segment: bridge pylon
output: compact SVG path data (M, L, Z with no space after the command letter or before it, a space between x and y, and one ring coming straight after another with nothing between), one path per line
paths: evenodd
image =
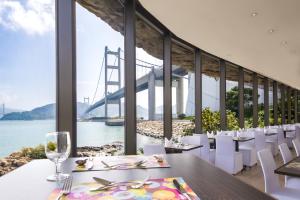
M118 105L118 116L121 117L121 99L113 100L107 99L108 95L113 92L121 89L121 54L121 50L122 49L118 48L118 51L110 51L106 45L105 50L105 118L108 118L108 105ZM111 55L116 57L116 62L112 64L111 65L108 61L108 57ZM116 76L114 76L114 81L110 80L112 76L110 75L115 75L114 71L117 71ZM111 86L113 89L113 91L110 90Z

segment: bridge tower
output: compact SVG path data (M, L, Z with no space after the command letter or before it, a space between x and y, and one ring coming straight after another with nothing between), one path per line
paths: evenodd
M108 105L118 105L118 116L121 117L121 99L113 100L109 100L107 97L113 92L121 89L121 61L120 56L121 50L122 49L118 48L118 51L110 51L106 45L105 50L105 118L108 118ZM115 56L116 58L116 62L112 64L111 65L108 61L108 57L111 56ZM110 80L112 76L110 75L117 75L115 76L117 77L113 76L114 80ZM110 88L113 88L113 91L110 91ZM117 71L117 73L113 72Z

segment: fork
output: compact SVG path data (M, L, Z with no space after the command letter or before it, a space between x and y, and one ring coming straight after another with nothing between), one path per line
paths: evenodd
M72 185L72 176L70 176L66 178L62 189L59 194L59 195L56 199L56 200L60 200L62 196L63 197L64 195L68 195L71 191Z

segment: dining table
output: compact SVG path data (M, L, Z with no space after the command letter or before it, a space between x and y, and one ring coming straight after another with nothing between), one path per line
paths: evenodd
M171 145L165 146L166 153L179 153L186 152L200 148L204 147L202 146L204 145L200 145L186 144L173 144Z
M239 142L246 142L252 140L254 140L254 137L232 137L232 138L235 143L235 151L238 152L239 152ZM216 148L216 136L210 136L207 138L213 140L213 144L212 147L215 148Z
M277 174L289 176L295 177L299 177L300 179L300 156L293 159L285 164L282 165L273 171Z
M146 176L154 178L182 177L185 181L201 200L235 200L239 199L248 200L259 199L270 200L274 198L241 181L233 176L201 159L193 155L187 154L168 154L164 156L170 165L169 168L136 169L122 170L90 171L76 172L72 172L72 167L78 158L68 158L62 165L62 172L72 174L73 180L73 186L80 183L93 181L92 177L97 177L108 180L115 181L140 180ZM62 183L50 182L46 180L46 177L54 172L54 164L45 158L40 160L34 160L11 172L1 177L0 178L0 198L4 200L41 200L48 199L50 193L56 188L61 187Z
M282 131L284 132L284 138L287 138L287 133L295 132L295 130L291 129L286 129Z

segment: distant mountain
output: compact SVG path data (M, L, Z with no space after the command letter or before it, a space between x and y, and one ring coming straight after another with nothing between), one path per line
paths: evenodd
M36 108L30 111L17 112L13 112L6 114L0 118L0 120L37 120L54 119L56 114L55 111L56 104L49 104L44 106ZM88 105L80 102L78 102L77 105L77 115L80 116L81 116L86 109L87 109Z
M21 112L24 110L19 109L9 108L5 108L5 114L11 113L14 112ZM2 112L2 107L0 107L0 120L2 116L3 118L4 114Z

